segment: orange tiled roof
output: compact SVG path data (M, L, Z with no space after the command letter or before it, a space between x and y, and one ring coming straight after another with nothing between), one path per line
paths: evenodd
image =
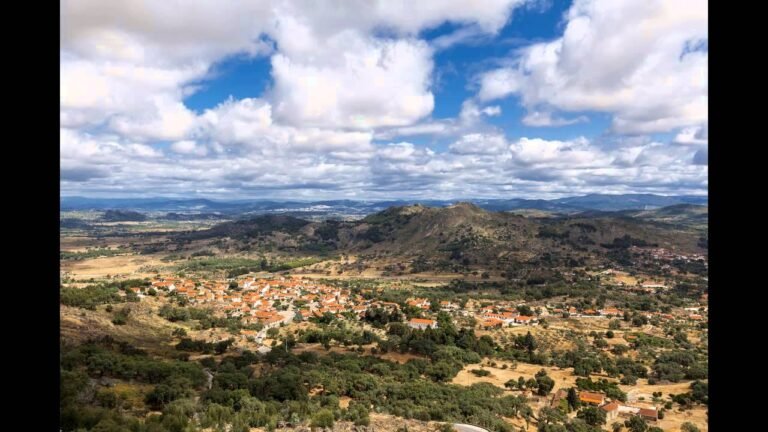
M599 393L589 392L584 391L579 394L579 399L584 402L593 403L598 403L596 404L602 403L604 399L603 395Z

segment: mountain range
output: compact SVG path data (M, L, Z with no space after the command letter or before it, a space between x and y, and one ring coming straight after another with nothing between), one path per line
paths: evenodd
M267 214L271 213L300 214L308 217L317 216L341 216L360 217L390 208L418 204L431 207L448 207L460 200L399 200L377 201L335 200L314 201L246 200L221 201L206 199L178 199L166 198L112 199L71 196L60 198L60 207L61 211L74 210L98 210L117 209L150 212L217 213L226 215L247 214ZM600 211L649 210L670 206L687 204L698 205L708 205L708 197L688 195L678 196L668 196L648 194L625 194L619 195L592 194L550 200L514 198L510 199L485 199L463 200L488 211L510 211L527 209L561 213L575 213L593 210Z

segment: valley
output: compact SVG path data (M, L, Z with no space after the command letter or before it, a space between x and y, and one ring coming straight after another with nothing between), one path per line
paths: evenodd
M224 218L180 216L169 222L164 214L126 211L108 213L95 209L62 212L61 237L62 422L87 429L106 419L129 428L132 423L157 424L158 430L289 430L334 426L334 430L446 430L454 424L472 424L491 431L558 430L555 426L629 429L632 422L669 431L682 431L686 422L707 431L707 252L706 207L687 205L654 210L588 211L572 213L489 211L469 202L437 207L418 204L392 207L356 218L304 219L288 214L238 215Z

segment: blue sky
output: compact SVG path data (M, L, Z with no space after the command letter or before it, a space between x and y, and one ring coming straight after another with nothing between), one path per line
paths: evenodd
M124 0L106 6L78 0L62 5L61 64L61 194L108 197L310 198L549 198L590 193L706 194L707 184L707 8L704 0L654 2L483 0L470 5L454 0L416 5L396 1L344 2L338 1L230 2L217 6L194 0L181 9L171 3L138 5ZM653 34L638 32L638 28L654 28Z

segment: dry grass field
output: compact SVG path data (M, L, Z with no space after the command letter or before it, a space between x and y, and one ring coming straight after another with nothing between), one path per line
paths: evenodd
M573 373L573 368L563 369L555 367L536 365L524 363L517 363L516 368L511 362L497 361L493 360L497 363L497 367L482 366L483 369L490 371L491 375L483 377L478 377L469 371L482 368L479 364L466 365L450 383L467 386L480 382L488 382L504 389L504 383L511 379L517 380L521 376L525 379L534 378L536 373L543 368L555 382L554 392L561 388L568 388L576 385L575 381L577 377ZM484 365L491 360L486 358L482 363ZM507 365L507 369L500 368L505 364Z
M119 276L134 278L141 278L153 276L154 273L145 272L139 269L146 266L164 267L169 265L169 263L161 261L160 256L138 255L122 255L117 256L89 259L78 261L67 260L61 262L61 270L68 273L73 279L102 279L108 276L114 277Z
M109 335L118 340L127 342L136 347L155 353L169 355L174 353L171 332L180 325L171 323L157 315L149 304L142 302L136 303L114 305L115 311L127 305L132 311L125 325L115 325L111 322L113 314L106 311L103 306L94 311L61 305L60 310L60 333L62 340L81 343L89 339Z

